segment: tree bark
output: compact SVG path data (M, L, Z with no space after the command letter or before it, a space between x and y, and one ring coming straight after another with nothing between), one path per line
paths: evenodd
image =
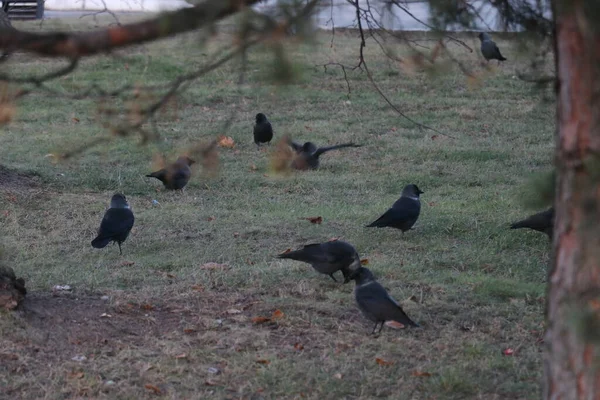
M7 14L1 6L0 8L0 29L12 29L12 26Z
M553 400L600 399L600 351L597 347L600 342L600 115L600 33L590 11L592 7L598 7L593 0L554 0L556 28L556 64L559 83L557 113L558 122L556 160L557 176L557 190L555 198L555 223L553 267L549 276L546 315L547 327L545 341L547 347L544 358L545 375L544 398Z

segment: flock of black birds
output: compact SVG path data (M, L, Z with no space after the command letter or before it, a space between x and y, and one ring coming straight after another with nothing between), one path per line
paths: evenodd
M365 317L375 323L372 333L381 331L386 321L394 321L406 326L420 326L411 320L399 305L376 279L370 270L362 266L360 256L352 244L339 240L322 243L309 244L298 250L286 252L277 256L281 259L289 259L308 263L318 272L329 276L337 283L334 274L340 271L344 278L343 284L355 280L355 299L359 308ZM122 254L121 244L126 240L134 224L134 215L124 195L118 193L112 196L110 207L104 214L97 237L91 243L94 248L103 248L112 241L117 243ZM418 220L420 213L420 195L424 193L414 184L409 184L403 188L400 198L383 215L365 227L389 227L398 229L403 233L411 229ZM289 140L288 144L296 154L291 167L299 170L316 169L320 166L319 156L329 151L349 147L361 147L353 143L348 143L323 147L319 147L311 142L300 144ZM192 172L190 167L195 161L185 156L181 156L171 165L146 176L159 179L167 190L182 190L190 179ZM545 233L551 238L553 231L554 210L551 208L510 225L511 229L528 228ZM274 136L272 126L264 113L257 113L253 132L254 142L257 146L270 143ZM506 60L488 34L482 32L479 36L481 43L481 51L486 60L495 59L502 61Z

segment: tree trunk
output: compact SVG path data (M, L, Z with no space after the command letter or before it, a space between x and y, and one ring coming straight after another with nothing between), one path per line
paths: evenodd
M556 42L557 73L559 81L558 100L558 124L556 157L557 183L553 267L549 276L546 313L547 327L545 342L547 347L544 358L545 376L544 398L553 400L600 399L600 328L600 97L600 33L591 7L599 8L595 0L555 0Z
M4 9L0 7L0 29L6 29L4 28L12 29L12 26L7 14Z

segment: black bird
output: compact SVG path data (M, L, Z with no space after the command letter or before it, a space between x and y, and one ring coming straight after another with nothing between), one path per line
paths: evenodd
M265 114L259 113L255 117L256 121L253 132L255 145L259 146L263 143L268 143L272 140L273 136L273 131L271 123L268 120Z
M134 216L124 194L117 193L112 196L110 207L105 213L100 226L97 236L91 243L94 248L103 248L112 241L117 242L119 247L120 254L122 254L121 245L127 238L134 224Z
M355 292L355 298L359 308L365 317L376 323L371 334L375 334L378 324L381 323L378 333L382 331L385 321L395 321L408 326L419 327L419 325L411 320L403 310L396 300L391 297L382 285L378 283L370 270L361 266L350 278L356 281Z
M510 227L510 229L514 229L527 228L547 234L550 239L552 239L553 233L554 212L554 208L552 207L547 210L534 214L523 220L513 223Z
M492 41L490 35L482 31L478 36L481 42L481 52L485 59L489 62L489 60L495 59L499 61L504 61L507 59L502 56L499 49L494 41Z
M336 282L337 281L334 276L334 272L341 271L345 279L344 283L348 282L352 273L360 267L360 258L355 248L347 242L337 240L316 244L309 244L298 250L285 253L276 256L282 259L290 259L309 263L317 272L328 275Z
M420 201L419 196L423 193L415 184L411 184L404 187L400 198L380 217L375 221L365 227L390 227L400 229L403 233L411 228L416 222L420 213Z
M326 152L337 149L348 147L360 147L362 146L352 143L348 143L330 146L321 147L317 147L317 145L312 142L307 142L302 145L292 141L291 140L290 145L294 150L297 153L292 163L292 167L299 170L317 169L320 164L319 157Z
M167 167L154 172L145 176L155 178L161 181L166 189L171 190L179 190L184 188L190 179L192 172L190 166L194 164L195 161L186 156L180 156L176 161L176 162Z

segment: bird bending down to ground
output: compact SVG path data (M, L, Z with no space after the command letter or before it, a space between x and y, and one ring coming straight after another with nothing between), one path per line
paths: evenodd
M175 162L167 167L154 172L145 176L155 178L161 181L166 189L171 190L179 190L184 188L190 179L192 172L190 166L196 162L186 156L180 156Z
M396 301L390 296L382 285L378 283L370 270L361 266L351 277L356 282L355 291L355 298L358 306L364 316L375 323L375 325L371 334L375 334L378 324L381 324L378 334L383 328L385 321L395 321L405 325L419 327L419 325L411 320Z
M290 141L290 145L294 150L297 153L292 163L292 167L299 170L317 169L320 164L319 157L326 152L337 149L348 147L361 147L361 145L357 145L353 143L348 143L330 146L318 147L313 142L307 142L302 145L292 141Z
M411 228L416 222L420 214L420 194L424 193L415 184L411 184L404 187L400 198L380 217L375 221L365 227L390 227L400 229L403 233Z
M259 146L264 143L268 143L272 140L273 136L273 132L271 123L268 120L265 114L259 113L255 117L256 121L253 132L255 145Z
M481 42L481 52L484 57L488 62L493 59L498 60L499 63L506 60L506 58L502 56L499 49L494 41L492 41L490 35L482 31L478 36Z
M278 255L278 258L285 259L289 259L309 263L317 272L328 275L336 282L337 281L334 276L334 272L341 271L345 279L344 283L348 282L352 273L360 267L360 258L355 248L347 242L337 240L316 244L310 244L305 246L301 249L295 251L291 251Z
M550 209L534 214L523 220L513 223L510 227L510 229L514 229L527 228L547 234L550 239L552 239L553 233L554 212L554 208L552 206Z
M134 215L124 195L117 193L112 196L110 207L106 212L101 222L97 237L91 243L94 248L103 248L112 241L117 242L119 247L120 254L122 254L121 244L126 240L134 224Z

